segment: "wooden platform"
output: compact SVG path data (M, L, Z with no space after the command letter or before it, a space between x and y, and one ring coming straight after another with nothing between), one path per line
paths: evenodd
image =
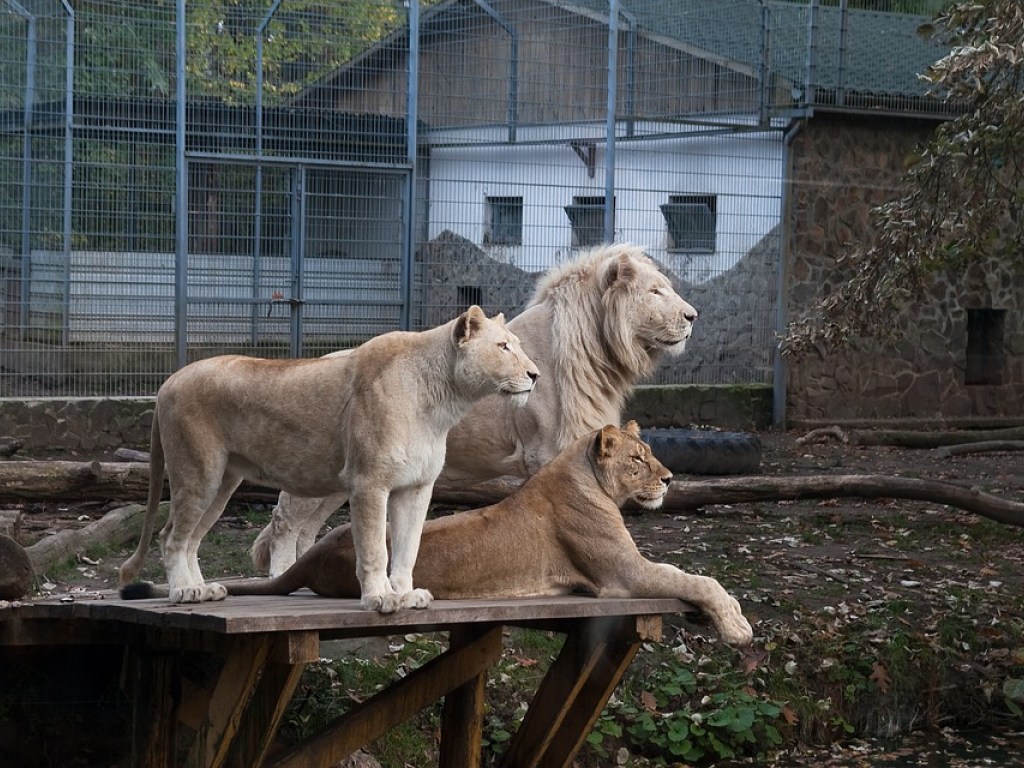
M531 627L565 633L566 641L535 694L527 714L503 758L502 766L568 766L643 641L660 639L662 614L693 611L692 607L675 599L602 599L570 597L475 601L437 601L428 609L384 615L362 610L356 600L329 599L302 592L284 597L231 597L222 602L174 606L163 600L122 601L113 593L71 602L37 601L0 608L0 652L15 647L110 645L124 647L125 684L130 686L133 703L133 768L169 768L177 765L243 768L327 768L417 712L444 698L439 765L448 768L479 767L486 672L501 657L503 626ZM270 754L271 743L306 664L319 658L319 640L432 631L449 634L448 650L285 753ZM194 651L216 662L214 673L190 677L180 657Z

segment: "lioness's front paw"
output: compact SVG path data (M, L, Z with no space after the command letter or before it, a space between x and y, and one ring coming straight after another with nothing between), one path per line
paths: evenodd
M377 595L366 595L361 598L361 605L364 610L374 611L385 614L397 611L401 607L401 599L399 595L395 593L389 593Z
M724 605L717 606L712 615L715 627L722 639L728 644L735 647L745 647L753 641L753 633L751 625L743 614L740 606L737 600L728 595Z
M434 599L432 595L427 589L413 589L401 595L401 608L426 609Z
M209 583L170 588L168 599L172 603L194 603L224 600L227 595L227 589L221 583Z

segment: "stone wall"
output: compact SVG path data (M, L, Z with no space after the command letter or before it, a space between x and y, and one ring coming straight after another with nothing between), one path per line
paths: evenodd
M700 285L683 282L663 267L678 293L696 308L700 315L685 353L679 358L664 358L655 373L644 384L683 385L767 384L772 377L780 234L774 229L728 272ZM422 249L418 257L422 284L422 327L430 327L450 320L457 308L464 308L472 296L490 315L501 310L510 318L520 313L528 303L540 272L528 272L492 259L474 243L450 232L444 232Z
M23 447L14 458L40 458L58 456L77 456L90 459L107 457L120 447L148 451L155 398L41 398L35 399L1 398L0 403L0 442L12 437L23 442ZM639 387L627 404L623 419L635 419L644 427L658 427L704 425L733 430L746 430L768 427L771 419L771 388L763 385L748 387Z
M960 274L941 275L931 298L893 321L899 324L904 338L893 347L865 341L855 351L821 351L788 364L787 419L790 425L858 419L914 419L938 424L1024 415L1024 280L994 259ZM895 196L905 157L934 130L934 123L878 118L867 119L818 115L805 125L792 144L792 188L786 268L788 317L797 317L816 299L829 293L844 278L835 263L849 241L866 241L870 232L869 209ZM997 384L965 384L968 310L1002 309L1003 336L996 344L1001 360Z

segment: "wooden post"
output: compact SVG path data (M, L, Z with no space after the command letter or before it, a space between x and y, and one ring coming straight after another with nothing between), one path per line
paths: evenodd
M546 675L521 726L513 738L501 764L502 768L562 768L569 766L638 649L640 640L657 630L651 623L651 617L600 617L580 622L568 635L561 651Z
M475 640L457 648L452 648L338 719L308 739L296 745L268 764L272 768L318 768L334 764L440 698L483 673L500 658L502 643L502 630L500 626L492 626Z
M439 768L479 768L481 758L483 718L485 701L484 696L487 676L485 669L445 696L441 719L441 737L439 753ZM450 634L450 648L463 647L477 640L490 627L465 626L453 628Z

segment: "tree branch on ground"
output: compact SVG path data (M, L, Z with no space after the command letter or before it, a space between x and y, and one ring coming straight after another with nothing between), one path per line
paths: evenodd
M922 449L995 441L1008 442L1024 440L1024 427L988 430L955 430L933 431L907 430L846 430L838 426L832 426L812 430L795 441L800 445L828 442L834 440L845 445L860 446L887 446Z

